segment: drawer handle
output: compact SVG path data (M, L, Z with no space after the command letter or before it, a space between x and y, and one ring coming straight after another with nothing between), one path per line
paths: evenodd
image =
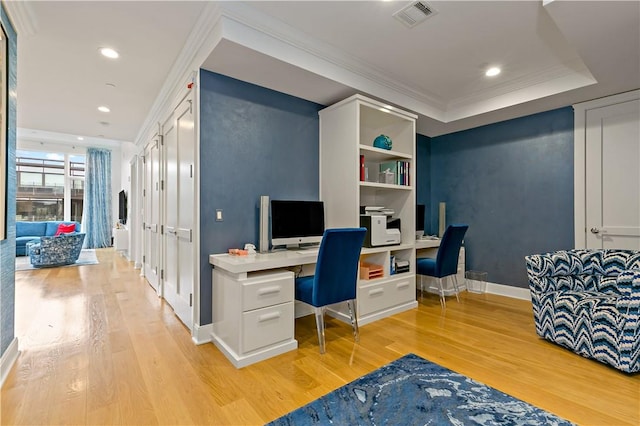
M401 283L397 285L397 289L403 289L409 287L409 283L408 283L404 282L406 283Z
M262 296L274 293L279 293L281 289L281 286L274 286L270 287L266 287L259 290L258 291L258 295Z
M372 290L369 292L369 296L374 296L385 293L383 289L374 289L376 290Z
M281 314L280 312L272 312L274 313L265 314L258 317L258 322L265 322L273 319L277 319L280 318Z

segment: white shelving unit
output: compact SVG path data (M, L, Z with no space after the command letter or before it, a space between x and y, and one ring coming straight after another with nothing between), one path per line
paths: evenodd
M394 210L393 218L400 218L402 241L401 245L367 248L363 248L361 261L383 265L384 275L380 278L359 280L357 293L359 322L364 324L417 306L415 288L415 172L416 115L368 98L361 95L355 95L320 111L320 195L325 204L326 227L358 227L360 223L360 206L383 206ZM379 163L401 161L409 163L409 176L408 185L402 185L377 182ZM410 264L409 272L391 275L390 259L392 255L399 259L408 260ZM373 140L382 133L392 139L392 148L388 150L373 147ZM360 156L364 156L364 162L369 168L369 180L360 181ZM347 315L340 310L336 310L337 316Z

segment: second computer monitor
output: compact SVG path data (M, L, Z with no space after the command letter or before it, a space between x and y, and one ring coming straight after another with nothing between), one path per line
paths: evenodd
M425 212L425 205L421 204L417 204L416 207L416 224L415 228L416 234L416 238L421 238L424 234Z

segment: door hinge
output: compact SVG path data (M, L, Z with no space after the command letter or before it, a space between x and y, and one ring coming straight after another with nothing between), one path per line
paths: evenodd
M190 178L193 178L193 164L191 164L190 167Z
M190 302L189 306L192 307L193 305L193 295L194 294L190 293Z
M190 232L189 241L189 242L193 242L193 232L191 228L189 231Z
M164 190L164 180L161 180L161 190Z
M143 197L146 197L146 189L143 189Z
M147 262L146 261L146 256L143 255L143 263Z
M161 227L160 234L163 235L164 233L164 225L161 225Z
M164 279L164 270L162 269L160 274L160 278L163 279Z

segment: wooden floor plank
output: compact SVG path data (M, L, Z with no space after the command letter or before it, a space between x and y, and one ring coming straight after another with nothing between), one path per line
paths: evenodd
M109 249L96 250L100 264L16 272L16 332L21 352L0 393L1 424L5 425L38 424L204 424L225 425L264 424L408 353L416 354L581 425L640 425L640 375L628 375L537 338L535 332L530 302L485 294L462 293L459 303L449 296L444 312L436 295L418 296L418 308L360 327L360 342L355 344L349 324L327 317L327 354L319 354L314 317L299 318L295 324L299 349L242 369L236 369L212 344L194 345L190 334L168 306L122 256Z

